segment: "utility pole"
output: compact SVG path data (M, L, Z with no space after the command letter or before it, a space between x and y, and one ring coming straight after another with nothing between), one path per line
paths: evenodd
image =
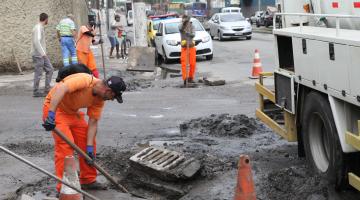
M258 0L258 11L261 11L261 0Z
M147 47L147 38L146 40L147 32L147 26L146 21L147 23L146 14L146 8L144 0L133 0L133 10L134 36L135 34L134 40L135 46L138 46Z

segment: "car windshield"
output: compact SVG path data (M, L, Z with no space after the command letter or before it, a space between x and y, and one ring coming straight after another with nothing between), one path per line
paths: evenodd
M179 30L179 28L180 22L176 22L172 23L169 23L165 24L165 33L168 34L172 34L181 32ZM195 31L204 31L203 27L201 25L198 21L192 21L193 26L194 24Z
M158 30L160 22L161 21L154 21L153 24L153 28L154 30Z
M220 21L223 22L230 22L243 21L244 19L244 17L240 14L229 14L225 15L221 15L220 17Z

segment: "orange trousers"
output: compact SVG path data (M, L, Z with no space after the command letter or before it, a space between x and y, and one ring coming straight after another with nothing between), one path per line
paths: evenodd
M195 70L196 64L196 48L194 47L189 48L189 59L188 64L189 62L190 66L189 72L188 72L186 64L187 54L186 48L182 47L181 50L181 60L182 72L182 76L183 80L186 80L186 78L194 79Z
M85 152L86 152L87 138L87 133L88 125L84 117L85 117L83 112L79 112L78 114L68 114L64 112L58 108L56 114L55 118L56 128L66 135L67 139L68 138ZM74 155L74 152L71 146L70 146L58 136L53 132L52 134L54 139L55 145L55 152L54 156L56 177L62 178L64 169L64 158L70 155ZM83 157L79 156L80 176L80 184L88 184L96 181L97 173L96 168L88 165ZM43 120L45 120L48 114L48 107L44 105L43 110ZM61 187L61 183L59 181L56 187L57 191L60 191ZM94 152L96 155L96 141L94 141Z
M81 51L77 51L78 62L82 64L84 64L92 71L96 69L96 61L92 52L86 53Z

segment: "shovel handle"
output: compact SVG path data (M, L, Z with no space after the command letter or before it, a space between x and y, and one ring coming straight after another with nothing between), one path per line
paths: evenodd
M106 171L94 161L82 150L75 144L64 135L61 131L56 128L53 131L62 139L69 145L79 154L83 157L84 157L86 161L93 163L92 165L102 174L112 183L119 189L126 193L130 193L125 187L120 184Z

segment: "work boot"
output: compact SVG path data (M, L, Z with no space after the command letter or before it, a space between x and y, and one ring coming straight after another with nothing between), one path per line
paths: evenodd
M47 94L40 92L34 92L33 95L33 97L46 97Z
M184 87L186 87L187 83L186 79L185 81L184 79Z
M193 79L194 78L188 78L188 83L195 83Z
M107 190L108 188L106 184L101 183L97 181L94 182L89 184L81 184L81 189L86 190Z

